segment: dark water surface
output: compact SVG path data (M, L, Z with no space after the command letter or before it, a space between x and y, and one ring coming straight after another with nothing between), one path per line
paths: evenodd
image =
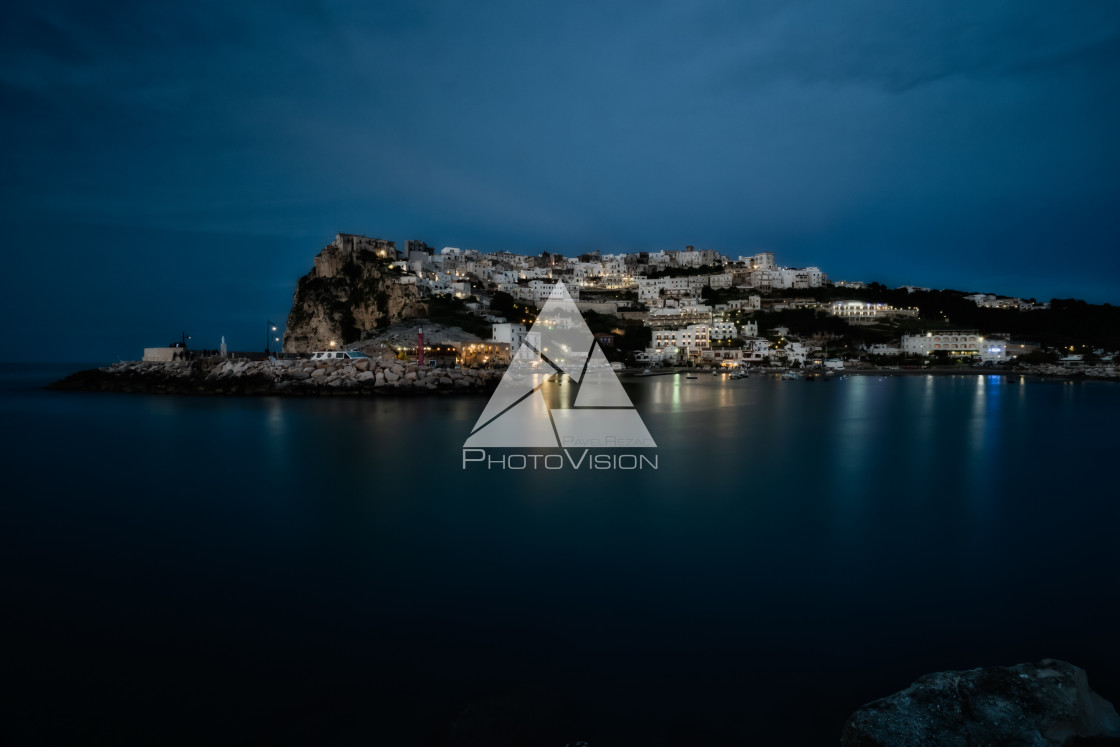
M33 388L64 370L8 366L0 370L4 481L0 528L5 629L0 662L0 743L427 745L744 745L836 745L845 717L863 703L904 687L923 672L1059 657L1087 668L1094 689L1120 702L1120 516L1117 462L1120 386L979 376L854 378L824 383L655 377L626 384L659 449L657 471L462 471L459 448L485 404L483 398L295 400L53 393Z

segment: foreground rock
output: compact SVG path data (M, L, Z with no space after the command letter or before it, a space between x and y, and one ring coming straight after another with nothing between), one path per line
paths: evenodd
M1011 745L1025 747L1061 747L1120 745L1120 718L1111 704L1090 689L1085 671L1064 661L1046 659L1036 664L1026 663L1010 667L993 667L925 674L904 691L870 703L854 714L846 725L841 742L844 747L966 747L985 745Z
M123 362L106 367L78 372L50 385L54 390L128 392L158 394L214 394L311 396L322 395L408 395L450 392L459 393L488 393L496 386L502 371L425 369L399 361L351 360L334 362L293 360L267 361L214 359L172 362Z

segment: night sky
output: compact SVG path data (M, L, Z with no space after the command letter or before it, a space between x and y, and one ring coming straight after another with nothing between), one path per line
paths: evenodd
M530 253L713 248L733 257L770 249L784 266L819 265L833 278L1120 303L1120 1L947 2L418 3L58 3L6 2L0 38L4 277L2 359L109 360L132 358L187 331L196 347L216 347L223 333L234 349L262 349L266 320L284 321L296 280L337 231L469 248Z

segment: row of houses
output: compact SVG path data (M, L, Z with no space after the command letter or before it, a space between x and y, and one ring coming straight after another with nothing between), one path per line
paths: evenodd
M551 285L558 281L566 282L574 299L582 288L637 291L641 301L698 298L704 288L727 289L737 287L765 290L819 287L827 283L827 276L818 268L787 268L777 266L772 251L732 259L714 250L698 250L691 246L681 250L611 254L593 252L571 257L557 254L523 255L506 252L484 253L476 250L448 247L438 250L419 240L406 240L404 251L398 251L395 242L351 234L338 234L334 243L344 254L365 250L373 251L377 256L390 259L402 274L402 282L418 285L422 294L447 294L462 298L489 290L503 291L527 302L540 303L548 297ZM673 269L693 273L684 277L648 277Z

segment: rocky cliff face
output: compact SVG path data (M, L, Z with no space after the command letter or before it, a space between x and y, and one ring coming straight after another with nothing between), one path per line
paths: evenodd
M427 309L420 301L417 286L399 283L401 276L389 266L395 254L393 242L340 234L315 257L313 270L299 280L288 319L283 344L284 352L300 353L328 349L332 340L339 346L359 340L364 332L387 326L406 317L424 315Z

